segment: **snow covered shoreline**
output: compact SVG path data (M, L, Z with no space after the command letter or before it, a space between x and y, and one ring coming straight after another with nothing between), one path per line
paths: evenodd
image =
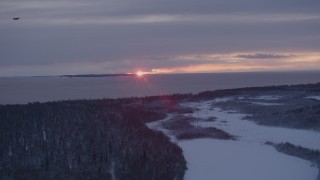
M271 146L265 144L267 141L275 143L289 142L293 144L312 149L320 150L320 133L311 131L274 127L262 126L250 121L243 119L246 115L239 112L229 111L214 107L215 103L221 102L221 99L208 101L183 103L182 105L195 109L193 113L184 115L196 118L207 119L214 116L216 120L211 122L205 121L194 122L192 125L202 127L215 127L220 129L237 137L237 141L230 141L205 138L179 141L167 130L161 127L161 120L147 124L150 128L162 131L183 149L185 157L187 161L188 169L185 175L185 180L204 180L217 179L221 180L238 179L281 180L285 179L296 180L315 180L319 170L311 164L311 162L281 153ZM170 121L170 115L162 121ZM233 100L228 98L223 101L228 101Z
M239 140L243 141L260 143L264 143L268 141L276 143L289 142L296 145L311 149L320 150L320 134L319 132L304 130L293 129L278 127L263 126L247 120L242 119L247 115L240 112L223 110L220 108L212 108L212 105L214 105L215 101L205 101L200 103L187 103L183 105L186 106L198 109L198 110L191 114L188 114L188 116L192 116L198 118L204 118L215 117L218 119L214 122L206 122L204 123L200 122L194 123L195 126L208 127L213 126L223 130L231 134L239 137Z

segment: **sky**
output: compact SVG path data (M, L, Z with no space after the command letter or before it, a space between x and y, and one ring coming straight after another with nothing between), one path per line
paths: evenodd
M320 70L320 0L314 0L146 0L10 0L0 0L0 76L48 75L102 73L133 73L139 70L151 73L198 73L221 72L264 71L310 70ZM20 17L17 21L11 18Z

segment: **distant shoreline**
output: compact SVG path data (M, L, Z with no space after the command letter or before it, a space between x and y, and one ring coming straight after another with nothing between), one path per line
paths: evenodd
M243 71L223 72L207 72L187 73L166 73L152 74L147 73L147 75L190 75L209 74L258 74L264 74L283 73L320 73L320 68L319 70L315 69L316 70L296 70L276 71ZM119 73L111 74L113 73L101 74L97 74L93 73L91 74L67 74L47 75L19 75L13 76L15 75L4 76L0 76L0 78L9 78L34 77L108 77L127 76L133 76L136 74L132 73Z
M131 76L134 74L80 74L76 75L62 75L58 77L67 77L71 78L76 77L112 77L127 76Z
M16 77L0 78L0 89L1 93L0 98L0 104L26 104L30 102L42 102L62 100L90 99L113 98L138 97L153 96L167 94L186 94L191 93L195 94L206 91L251 87L276 86L287 84L288 85L319 83L320 72L317 73L311 72L305 73L232 73L226 74L222 73L210 74L146 74L142 79L133 74L79 74L67 74L58 76L36 77Z

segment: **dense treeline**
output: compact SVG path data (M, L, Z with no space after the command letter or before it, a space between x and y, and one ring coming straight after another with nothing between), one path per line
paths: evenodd
M17 179L115 179L119 180L164 179L183 179L186 163L179 147L171 143L169 139L161 133L155 132L147 128L144 123L149 121L163 118L173 98L168 96L164 101L160 101L159 97L123 99L87 100L52 102L46 103L34 103L26 105L10 105L0 106L0 119L1 123L0 130L0 179L12 178Z
M320 83L314 83L316 84L311 84L291 85L287 85L271 86L251 87L240 88L211 91L206 91L199 93L193 97L196 97L194 98L206 99L210 99L220 97L230 96L239 95L244 95L258 92L260 93L274 91L280 92L289 91L293 92L296 91L300 91L314 93L320 92Z
M268 144L273 145L278 151L286 154L304 159L310 161L316 165L319 169L317 180L320 180L320 151L306 148L300 146L296 146L292 144L287 142L285 143L275 144L268 142Z
M227 97L234 98L230 101L219 102L217 106L222 108L238 110L244 114L248 114L250 115L244 118L250 120L262 125L277 126L300 129L304 129L320 131L320 101L309 97L315 96L319 96L320 88L320 83L314 84L282 86L257 87L215 91L211 92L206 92L198 94L197 97L202 98L212 98ZM274 99L255 99L262 96L274 96Z
M305 96L299 96L300 97L294 96L290 97L286 97L279 100L273 101L273 103L279 103L279 105L258 105L253 102L247 101L237 101L224 103L222 106L234 107L234 109L238 109L242 112L250 115L245 117L246 119L254 121L261 125L274 126L278 126L299 129L303 129L320 131L320 102L311 98L305 98ZM263 102L270 103L265 101Z
M302 158L303 159L308 160L312 162L320 168L320 151L306 148L300 146L296 146L290 143L286 142L287 143L282 143L276 144L274 145L277 150L286 154Z

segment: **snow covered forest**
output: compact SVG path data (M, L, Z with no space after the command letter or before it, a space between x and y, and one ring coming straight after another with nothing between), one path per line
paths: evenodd
M42 103L31 103L24 105L0 105L0 179L84 179L139 180L143 179L158 180L179 180L186 179L185 175L187 168L195 168L186 161L189 152L183 152L183 147L196 148L191 142L195 139L205 138L218 140L213 145L232 147L239 147L245 145L249 142L257 142L259 145L251 144L244 149L256 148L260 152L265 151L272 154L270 146L282 153L312 162L316 167L320 169L320 153L319 144L313 133L320 133L320 83L303 85L259 87L210 91L194 94L179 94L138 98L62 101ZM257 136L252 138L248 131L253 131ZM209 152L220 156L218 152L213 152L217 148L213 146L213 151ZM254 124L244 124L246 120ZM304 131L296 131L292 134L291 129ZM154 130L161 126L161 131ZM310 134L303 133L309 130ZM280 127L286 129L273 129ZM192 179L189 172L188 177Z
M26 105L10 105L0 106L1 133L0 150L0 179L106 179L131 180L152 179L156 180L171 179L183 179L186 163L181 148L171 143L167 137L161 133L153 131L147 128L144 123L149 121L163 118L167 109L155 111L138 104L151 99L144 99L93 100L66 101L43 103L34 103Z

